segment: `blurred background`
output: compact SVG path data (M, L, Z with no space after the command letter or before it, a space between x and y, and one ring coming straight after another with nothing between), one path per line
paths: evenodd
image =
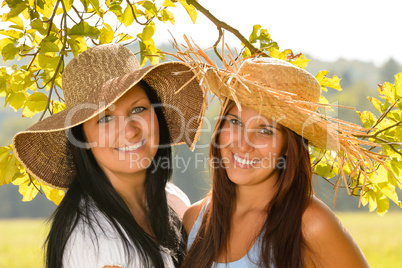
M341 78L342 92L329 89L325 96L330 102L355 107L357 111L369 110L378 116L377 112L368 100L367 96L378 97L377 85L386 82L394 83L394 75L402 71L402 42L400 12L402 5L400 1L323 1L307 0L303 1L211 0L200 0L215 16L237 29L246 37L251 33L254 24L260 24L263 28L267 28L273 40L277 41L281 50L289 48L296 54L302 51L311 61L306 69L314 75L323 70L329 71L328 77L335 75ZM332 185L322 178L314 178L316 195L332 208L361 247L372 267L402 267L402 257L398 250L402 245L402 210L391 202L389 213L382 217L368 211L367 207L358 208L358 197L349 197L344 189L339 189L335 205ZM43 222L55 210L55 205L44 196L39 194L33 201L24 203L16 185L2 185L0 189L0 267L42 267L41 249L48 226ZM195 151L191 152L186 146L182 145L174 147L174 154L179 157L174 172L173 180L188 196L192 202L199 200L210 190L210 184L206 162L208 155L208 145L218 111L217 101L213 101L208 110L206 116L212 124L204 123L204 129ZM218 35L216 28L200 13L194 26L184 10L175 12L176 25L157 23L155 37L156 46L165 52L173 51L167 40L171 38L168 29L180 43L184 33L204 49L214 45ZM0 147L10 144L14 134L30 126L39 119L38 115L31 118L23 118L20 111L15 112L11 107L4 108L4 96L0 101ZM356 111L341 108L338 112L338 118L356 123L360 122ZM225 40L231 47L240 47L239 42L226 33ZM21 61L8 61L4 64L1 59L1 66L23 65L28 63ZM135 53L140 49L135 44L128 47ZM212 50L208 53L214 61L218 62ZM402 192L398 191L400 197Z

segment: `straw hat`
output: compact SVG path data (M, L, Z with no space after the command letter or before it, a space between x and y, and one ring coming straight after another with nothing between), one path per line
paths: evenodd
M67 189L74 178L74 167L67 151L67 130L85 122L105 110L141 80L143 80L154 89L165 107L163 111L166 118L173 144L185 143L193 150L201 125L201 118L204 112L204 93L197 81L191 68L186 63L172 62L162 63L141 69L135 55L126 47L116 44L106 44L89 49L72 59L65 68L62 75L62 85L67 109L51 116L16 134L13 139L13 146L16 157L29 173L45 184L58 189Z
M238 76L233 79L227 78L226 83L216 87L212 87L211 91L216 94L219 98L229 98L240 104L258 111L263 115L277 121L282 125L292 130L307 139L313 145L320 148L334 150L339 149L339 142L337 132L322 115L316 113L321 91L321 86L315 77L306 71L286 61L274 58L266 58L260 58L248 59L244 61L237 72Z
M319 103L321 91L321 86L315 77L306 71L290 63L280 59L264 57L265 58L253 58L244 60L236 72L232 68L220 69L215 66L207 66L194 62L190 63L199 70L198 74L199 78L209 90L221 100L232 99L241 110L241 105L251 108L266 117L271 118L305 138L315 147L326 150L351 152L357 157L356 151L361 149L357 144L377 145L370 142L356 139L353 134L365 135L364 129L355 124L337 119L317 112L318 107L327 105Z

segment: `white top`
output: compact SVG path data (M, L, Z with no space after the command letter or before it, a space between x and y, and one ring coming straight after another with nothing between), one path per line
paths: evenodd
M138 262L136 257L138 253L134 245L132 245L133 251L132 250L133 257L131 261L127 263L127 252L125 251L124 242L121 240L117 231L104 215L94 206L92 212L95 217L93 226L96 237L87 224L86 220L81 218L76 226L67 242L63 257L63 267L68 268L101 268L105 266L117 266L127 268L145 268L144 264ZM175 185L168 183L166 189L168 202L181 218L185 211L190 204L188 197ZM161 248L162 256L166 267L174 267L173 261L165 248Z

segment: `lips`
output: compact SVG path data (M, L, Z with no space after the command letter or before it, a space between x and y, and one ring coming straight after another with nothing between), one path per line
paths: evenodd
M116 148L116 150L124 152L130 152L137 151L145 144L146 140L144 140L146 139L142 140L134 144L128 146L122 147L120 147Z
M235 154L233 154L233 157L235 165L241 168L249 168L253 166L259 162L261 161L256 159L252 160L240 157L239 155Z

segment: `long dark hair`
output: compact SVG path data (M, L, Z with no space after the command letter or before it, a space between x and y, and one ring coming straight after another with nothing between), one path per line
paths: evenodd
M147 267L165 267L161 253L160 246L164 246L169 250L175 264L178 268L185 254L185 247L182 237L182 222L172 208L168 205L165 190L166 183L170 180L172 173L171 162L172 156L170 144L171 140L166 120L160 105L155 105L154 109L159 122L159 137L160 145L166 145L159 147L153 161L147 170L145 184L145 194L148 210L148 218L155 237L153 238L140 227L124 201L112 186L109 180L97 163L91 151L74 146L69 143L70 156L75 168L76 176L64 198L49 220L52 220L51 228L45 243L46 251L46 264L47 268L62 267L63 254L68 240L80 219L84 219L94 233L94 223L91 214L93 203L118 232L126 248L128 261L133 257L132 244L136 247L139 253L140 261ZM142 81L140 83L152 104L160 103L155 91ZM84 134L82 124L71 129L70 134L80 141L84 141ZM162 161L169 161L168 168L155 167Z
M302 216L311 200L313 194L312 183L312 170L307 146L308 142L300 136L285 127L281 127L287 142L286 168L278 170L277 191L266 209L267 218L260 232L262 236L260 262L261 267L269 267L271 263L275 267L291 268L304 267L306 252L308 248L302 233ZM226 252L229 237L234 201L236 197L235 184L229 179L223 166L215 161L216 165L211 169L212 187L209 208L205 213L198 233L183 263L183 267L197 268L202 267L211 267L213 263L222 253ZM209 155L210 159L222 159L218 145L219 135L224 119L224 115L217 123L214 131L214 135L211 142ZM231 101L222 114L226 115L234 104Z

